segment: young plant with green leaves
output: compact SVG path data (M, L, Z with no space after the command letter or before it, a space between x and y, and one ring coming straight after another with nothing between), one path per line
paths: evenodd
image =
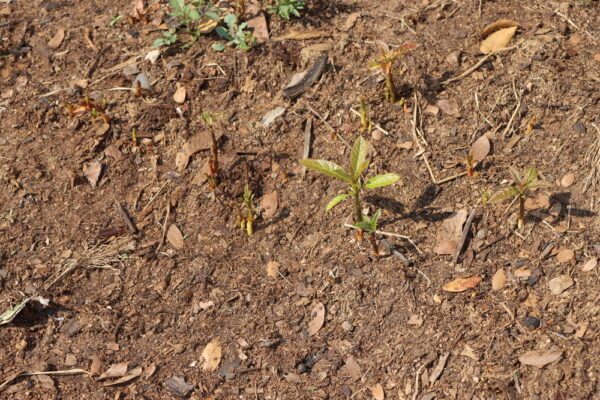
M360 130L361 132L365 132L365 131L369 132L373 129L373 125L372 121L368 115L368 111L366 105L365 99L361 97L360 104L360 119L361 121L360 126Z
M250 190L248 185L246 184L244 189L243 198L242 196L243 205L246 210L246 216L244 217L242 213L240 213L238 208L238 222L241 229L246 231L250 237L253 233L253 223L255 215L254 214L254 208L253 204L254 194Z
M524 211L525 201L531 191L541 187L548 187L553 185L538 179L537 167L533 166L527 168L521 173L509 166L511 176L513 179L513 184L499 191L490 197L487 201L493 203L503 201L507 199L518 199L519 203L519 210L517 220L517 225L519 230L522 230L524 226Z
M382 212L379 208L371 217L364 216L362 222L355 223L354 227L358 229L368 231L369 235L369 240L373 249L373 253L376 258L380 257L379 250L375 236L377 229L378 221Z
M383 42L379 42L381 55L379 59L371 62L368 68L375 69L380 69L385 77L386 83L386 87L385 91L386 99L392 103L396 103L396 95L397 89L394 80L392 67L394 62L401 56L405 54L417 46L417 43L409 43L402 45L392 51L387 44Z
M219 26L216 29L217 34L223 39L227 40L227 43L213 43L212 48L216 51L222 51L227 47L233 46L240 50L247 51L256 45L256 39L252 33L246 30L247 25L246 21L238 25L238 19L235 14L229 14L222 18L227 27Z
M201 34L211 32L220 20L223 12L219 7L215 6L215 0L200 0L192 1L188 3L184 0L170 0L169 3L172 10L169 15L179 20L180 25L171 31L164 31L162 37L155 40L153 47L167 46L176 43L178 39L178 30L188 34L194 42ZM189 43L183 46L191 46Z
M398 181L400 177L394 173L388 173L374 176L363 182L362 175L367 168L370 162L367 156L368 150L368 144L363 138L359 136L352 148L350 156L350 162L349 171L333 162L327 160L309 159L305 159L301 160L301 164L308 168L334 178L344 181L348 186L348 191L333 198L326 206L326 211L331 209L350 195L354 201L355 217L355 224L362 223L364 219L362 212L362 207L360 198L360 194L363 189L372 189L390 185Z
M306 4L305 0L277 0L276 5L271 5L267 7L269 13L273 14L277 14L281 17L289 20L292 16L301 17L300 10L304 9Z

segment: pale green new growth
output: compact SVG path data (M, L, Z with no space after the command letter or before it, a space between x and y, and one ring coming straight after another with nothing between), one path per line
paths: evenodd
M534 190L541 187L548 187L553 185L538 179L538 175L536 167L532 166L525 169L522 174L517 171L513 168L509 166L510 173L514 181L512 185L501 190L490 197L488 201L492 203L499 202L507 199L514 198L520 199L519 200L518 228L522 231L524 223L524 208L525 200L530 190Z
M356 224L362 223L364 219L362 213L362 209L360 201L360 191L363 189L371 189L393 184L401 178L397 174L389 173L375 176L363 183L362 176L363 173L369 165L369 161L367 156L368 148L367 142L360 136L353 145L350 156L350 165L348 170L330 161L325 160L305 159L301 160L301 164L308 168L343 181L348 185L348 192L337 196L330 201L326 206L326 210L329 210L349 196L353 196L354 200Z
M248 185L245 185L244 191L243 195L242 200L247 212L245 219L242 215L238 215L238 221L242 230L246 230L247 233L250 237L253 233L254 210L253 203L254 195L250 190ZM239 214L239 208L238 211Z
M369 239L372 246L375 257L379 257L379 251L375 237L375 234L377 230L377 226L382 210L378 209L371 218L365 216L363 221L359 222L354 225L357 229L366 230L369 234Z

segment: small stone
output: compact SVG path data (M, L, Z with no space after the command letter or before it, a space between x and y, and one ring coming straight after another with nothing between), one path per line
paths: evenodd
M164 383L164 385L174 396L182 398L186 397L194 388L194 386L189 384L185 382L183 377L173 375L169 380Z
M581 133L586 133L586 129L584 124L582 122L578 122L574 124L573 129L578 132Z
M525 326L528 328L532 330L534 330L539 328L541 323L540 319L537 318L532 316L527 316L524 321Z
M71 367L76 365L77 363L77 359L75 355L71 354L67 354L64 364L67 366Z
M376 129L371 132L372 139L375 141L378 141L382 139L382 132Z
M347 321L344 321L341 325L342 329L347 332L351 332L353 330L353 326Z
M532 275L527 279L526 283L530 286L532 286L536 284L538 280L538 277L536 275Z
M561 186L567 188L571 186L574 182L575 180L575 176L573 173L569 173L569 174L564 175L561 180Z

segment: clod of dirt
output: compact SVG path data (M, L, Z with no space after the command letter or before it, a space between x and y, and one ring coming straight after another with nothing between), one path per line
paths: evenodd
M573 264L575 261L575 255L573 250L569 249L563 249L558 252L557 256L557 260L561 263L566 263L568 262Z
M528 351L519 357L519 361L523 364L537 367L538 368L542 368L547 365L558 360L562 356L562 351L557 349L550 350L536 350Z
M442 290L449 292L462 292L469 289L476 287L478 285L482 278L478 276L466 278L458 278L450 282L443 286Z
M345 363L344 368L348 375L355 381L359 379L362 375L362 370L360 366L355 359L351 356L350 356L346 359Z
M182 398L186 397L194 388L194 386L186 383L183 377L173 375L169 380L164 383L165 388L167 388L173 395L177 397Z
M325 319L325 306L319 302L312 308L311 315L312 319L309 321L307 330L309 336L312 336L318 332L322 327L324 323Z
M260 6L256 4L251 4L246 7L247 27L252 30L253 35L257 39L257 43L266 43L269 39L269 32L266 20L264 14L261 10Z
M174 248L179 249L183 248L184 244L183 236L181 232L178 227L174 224L172 224L168 229L166 237L169 242Z
M533 316L527 316L524 321L525 326L530 329L533 330L537 329L540 327L541 323L541 321L537 318Z
M549 281L548 286L550 291L555 295L559 295L566 290L571 287L574 283L573 279L567 275L561 275Z
M273 261L269 261L266 267L267 271L267 275L272 278L277 278L279 271L280 264L277 262Z
M272 192L266 194L261 197L260 201L260 205L263 210L263 215L265 219L269 219L273 217L277 211L278 205L278 197L277 192Z
M202 353L202 356L204 359L203 369L207 371L214 371L217 369L222 357L222 350L220 342L216 339L207 344Z

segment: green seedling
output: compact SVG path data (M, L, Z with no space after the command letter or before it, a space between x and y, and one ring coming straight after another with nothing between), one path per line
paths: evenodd
M208 127L211 137L211 157L209 161L209 176L207 177L211 191L214 195L216 187L218 182L219 176L219 167L218 154L217 141L216 139L213 125L214 119L213 115L206 111L202 113L202 118Z
M250 190L248 185L245 185L243 196L242 198L243 204L246 210L246 216L244 217L242 213L238 211L238 222L242 230L246 230L247 233L250 237L253 233L254 210L253 203L254 195Z
M360 130L362 132L366 132L364 131L370 132L373 128L372 120L369 118L367 109L366 104L364 98L361 98L360 103L360 121L361 119Z
M536 167L529 167L524 170L522 174L510 166L510 172L514 181L512 185L503 189L491 196L484 196L484 198L489 197L487 201L493 203L502 201L511 198L519 200L519 210L517 224L519 230L523 230L524 224L524 209L525 201L528 196L530 191L542 187L548 187L553 185L538 179L538 175Z
M153 47L168 46L177 42L178 38L178 30L188 34L195 42L201 34L211 32L216 23L220 21L223 11L218 7L214 5L215 0L199 0L186 3L185 0L170 0L169 3L172 10L169 15L178 19L181 25L178 28L163 32L163 37L156 39L152 45ZM185 48L192 44L186 44Z
M380 254L379 255L379 250L375 236L377 229L378 220L381 214L381 210L378 209L371 218L365 216L362 222L359 222L354 225L355 228L362 230L367 230L369 234L369 240L373 249L373 253L376 258L379 258Z
M352 148L350 156L350 166L348 171L333 162L325 160L309 159L304 159L300 161L302 165L308 168L343 181L348 185L348 189L347 193L341 194L332 199L326 206L326 210L330 210L350 195L354 199L355 219L356 224L362 223L364 220L362 213L362 207L360 197L360 193L362 189L372 189L385 186L390 185L398 181L400 177L394 173L388 173L375 176L363 183L362 175L369 165L369 161L367 157L368 147L367 143L363 138L359 136Z
M93 122L95 122L97 117L99 116L105 124L110 125L111 121L110 118L105 111L107 105L106 100L103 100L102 105L95 103L91 102L87 96L86 96L82 102L76 105L68 104L66 106L67 111L68 115L74 118L78 117L88 112Z
M386 98L392 103L396 103L396 87L393 76L393 71L392 69L394 61L418 45L415 43L409 43L402 45L394 50L390 50L388 45L380 41L381 58L370 63L368 68L376 69L380 69L383 74L384 74L386 82L386 91L385 89Z
M124 15L120 14L115 17L109 22L109 26L114 26L118 21L124 17Z
M277 14L281 17L289 20L292 16L301 17L300 10L303 10L305 7L305 0L278 0L275 5L271 5L267 7L269 13L273 14Z
M226 47L233 46L241 50L246 51L250 50L256 43L256 39L250 31L245 30L247 26L246 22L238 24L238 19L235 14L229 14L225 16L223 20L227 27L219 26L216 29L217 34L222 38L228 41L227 43L213 43L212 48L216 51L223 51Z

